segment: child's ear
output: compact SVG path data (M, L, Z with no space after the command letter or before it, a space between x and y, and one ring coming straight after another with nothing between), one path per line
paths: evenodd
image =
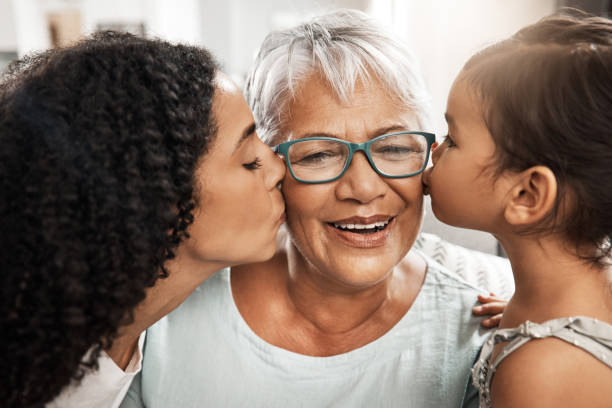
M554 208L555 200L557 193L557 182L553 172L547 166L534 166L520 173L517 178L518 182L513 186L508 197L504 213L504 217L509 224L517 226L524 226L538 222L542 219Z

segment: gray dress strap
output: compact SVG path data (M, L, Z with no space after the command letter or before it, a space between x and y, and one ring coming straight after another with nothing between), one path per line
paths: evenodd
M472 369L472 382L479 392L479 408L491 407L490 390L492 378L499 364L510 354L530 340L549 337L555 337L565 341L588 352L603 363L612 369L612 325L596 319L585 317L567 317L547 321L540 324L527 321L516 328L496 330L483 346L479 357ZM491 363L490 358L495 345L502 342L509 342Z

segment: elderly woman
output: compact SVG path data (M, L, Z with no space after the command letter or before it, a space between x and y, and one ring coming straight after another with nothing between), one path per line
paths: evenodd
M259 134L285 158L288 170L281 188L286 202L287 234L284 244L270 261L222 270L198 288L179 308L147 330L142 370L135 378L121 407L253 406L258 407L384 406L445 407L478 402L465 397L470 368L486 334L471 311L480 290L458 277L414 247L423 215L421 172L425 169L434 137L426 131L427 95L407 51L360 12L339 11L289 30L270 34L264 42L247 83L246 96L255 114Z

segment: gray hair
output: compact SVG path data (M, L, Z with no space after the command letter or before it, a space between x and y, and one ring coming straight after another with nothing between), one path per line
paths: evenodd
M406 46L395 39L363 12L345 9L322 15L291 29L272 32L264 40L246 82L245 97L253 112L259 135L267 143L276 143L289 99L294 98L300 82L317 70L330 86L342 103L349 103L358 79L366 83L373 77L379 80L389 95L415 114L420 130L425 130L429 123L429 108L430 98L420 74L419 66Z

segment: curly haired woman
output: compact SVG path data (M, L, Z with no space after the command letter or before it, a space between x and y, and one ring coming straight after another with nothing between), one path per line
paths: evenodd
M1 339L0 401L10 407L41 406L57 396L63 388L97 366L103 350L123 369L128 365L141 332L175 307L217 270L229 265L266 260L274 254L276 233L284 218L284 205L277 187L285 172L282 162L257 137L251 113L239 90L218 70L211 56L203 49L109 32L98 34L68 48L53 50L14 63L0 82L0 265L0 327Z

